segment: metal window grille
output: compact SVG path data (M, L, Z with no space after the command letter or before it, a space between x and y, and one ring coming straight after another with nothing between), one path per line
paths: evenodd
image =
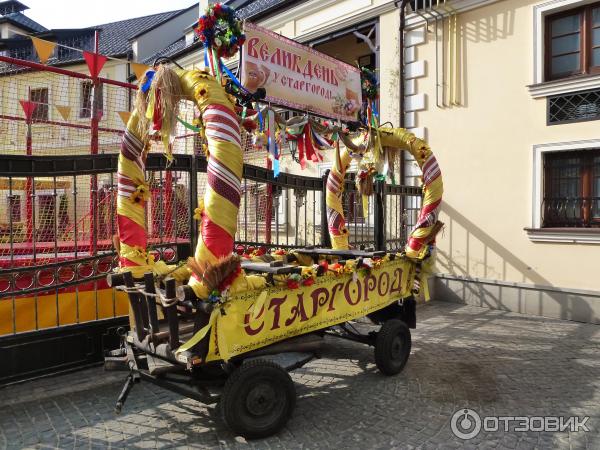
M547 121L549 125L585 121L596 120L600 119L600 89L596 90L559 95L548 98L548 102Z

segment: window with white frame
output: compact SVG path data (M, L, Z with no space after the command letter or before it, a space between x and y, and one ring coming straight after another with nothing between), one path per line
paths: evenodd
M545 16L544 26L545 40L545 55L544 60L546 80L553 80L575 76L600 73L600 1L594 4L581 6Z
M47 121L49 117L49 103L48 88L36 88L36 89L30 89L29 100L37 105L35 108L32 115L32 121Z
M591 150L547 152L544 156L542 215L542 227L600 227L600 149L589 149Z
M533 201L532 228L528 230L535 237L536 230L546 233L550 231L559 231L563 233L578 233L582 230L600 231L600 140L590 140L573 142L534 145ZM600 242L600 236L593 238Z
M533 75L532 84L528 87L533 99L553 95L585 91L600 88L600 2L596 0L550 0L533 5Z

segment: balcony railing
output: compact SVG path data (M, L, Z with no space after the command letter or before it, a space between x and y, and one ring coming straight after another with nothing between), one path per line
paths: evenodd
M543 227L600 227L600 197L545 197L542 203L542 219Z

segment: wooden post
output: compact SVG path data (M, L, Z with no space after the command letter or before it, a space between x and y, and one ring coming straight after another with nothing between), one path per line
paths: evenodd
M165 240L169 240L167 235L169 226L173 226L172 236L175 242L177 242L177 234L176 225L173 225L173 194L174 196L173 187L173 173L170 169L165 172L164 192L164 196L163 215L164 213L162 236Z
M385 180L376 180L374 184L374 211L375 251L386 251L385 221Z
M99 96L99 92L100 82L98 76L100 74L92 73L93 78L92 83L91 119L91 132L90 151L92 156L98 154L99 144L99 140L98 131L100 118L98 114ZM90 224L89 247L90 254L95 255L97 252L97 221L98 211L97 202L98 186L97 175L92 174L90 181ZM95 30L95 53L94 58L96 59L95 64L98 65L97 57L99 49L99 32Z
M266 211L265 240L266 244L271 244L272 236L272 222L273 198L273 188L272 184L267 182L267 187L266 191L267 199ZM272 170L272 162L268 155L267 157L267 169ZM258 210L256 213L258 214Z
M329 233L327 214L327 205L326 201L327 191L327 182L330 170L327 170L322 178L321 205L321 246L324 248L331 248L331 241Z

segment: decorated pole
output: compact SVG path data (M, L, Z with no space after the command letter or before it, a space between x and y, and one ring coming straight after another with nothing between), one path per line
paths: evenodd
M119 262L122 270L130 270L136 278L142 277L149 268L148 256L146 252L147 240L145 213L145 204L148 198L148 187L145 180L145 163L146 155L144 151L145 145L139 131L140 112L135 109L130 117L124 134L118 161L117 217L119 244Z
M340 155L339 146L335 153L336 157L332 168L329 173L326 185L326 208L328 227L332 248L342 250L349 249L349 233L346 225L343 208L342 198L344 187L345 175L351 160L351 156L347 148L344 148Z
M207 187L197 215L200 220L200 236L195 252L196 262L215 265L222 258L232 253L234 238L237 228L237 218L241 193L241 182L243 167L243 158L241 146L240 128L233 103L218 82L206 72L190 71L181 73L181 84L184 95L194 99L200 111L204 126L208 150ZM198 297L205 298L209 295L198 276L194 274L190 279L189 285L193 288Z
M196 216L200 221L200 233L194 256L196 267L204 271L208 267L217 266L227 257L232 255L234 239L237 229L237 219L241 195L241 182L243 171L243 157L241 143L240 125L236 114L234 101L225 91L221 82L221 57L231 57L236 55L245 38L241 29L241 22L236 19L234 9L218 3L209 6L199 21L195 31L205 46L205 61L211 74L206 71L178 71L182 92L185 97L195 102L200 112L207 144L207 184L203 200L197 210ZM194 269L189 284L198 297L206 299L211 293L203 274Z
M442 224L438 221L438 217L442 199L443 187L441 172L436 159L427 143L405 129L399 128L379 128L378 132L382 146L406 150L414 157L422 172L423 186L423 196L421 208L417 222L410 234L405 249L405 255L410 258L421 260L427 256L429 244L433 241Z

